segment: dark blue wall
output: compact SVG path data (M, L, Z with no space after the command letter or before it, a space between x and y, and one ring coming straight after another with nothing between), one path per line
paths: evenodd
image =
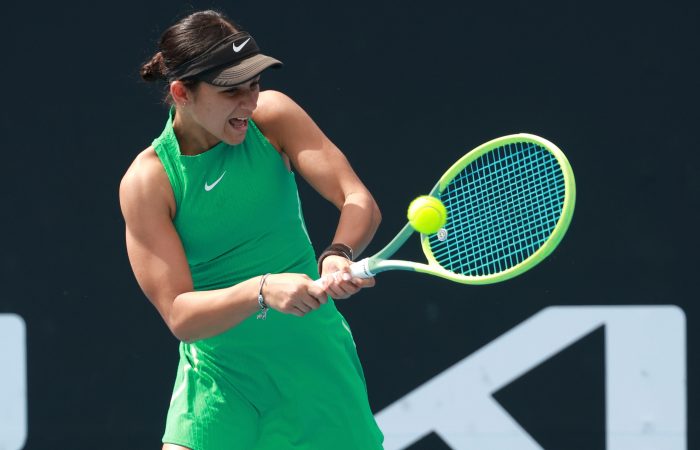
M302 105L346 155L379 201L385 219L370 251L375 251L401 228L410 199L429 190L439 175L464 152L493 137L522 131L541 135L558 144L569 157L577 178L579 198L571 228L558 250L535 270L498 286L470 287L419 276L391 272L378 278L378 286L339 305L351 324L364 366L373 408L378 411L548 305L629 304L675 304L685 310L689 355L694 355L699 338L697 292L700 216L700 160L695 143L698 120L698 4L689 1L666 4L587 2L360 2L219 2L13 3L2 11L2 105L0 115L5 164L0 183L3 243L0 253L0 313L14 312L26 319L28 332L29 434L26 449L158 448L176 366L177 343L134 282L126 256L117 194L119 179L133 158L160 132L166 116L159 89L139 81L138 68L155 50L158 35L189 8L220 8L254 34L260 46L286 63L285 68L265 75L264 86L284 91ZM559 361L562 381L574 373L591 394L559 414L560 427L551 426L553 437L573 428L591 448L602 448L603 368L595 333L577 350L582 356ZM333 208L302 183L302 199L314 245L320 250L330 241L337 216ZM688 358L689 448L698 448L697 358ZM507 398L513 408L524 408L529 397L515 393ZM532 402L533 414L544 416L553 403ZM420 258L417 242L401 256ZM427 439L421 448L442 448L440 443ZM544 389L544 381L527 389Z

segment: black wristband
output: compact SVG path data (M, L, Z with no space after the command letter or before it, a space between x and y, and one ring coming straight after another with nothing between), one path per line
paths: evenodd
M344 244L340 243L333 243L324 250L321 254L318 259L318 271L320 275L322 271L322 264L324 259L328 256L334 255L335 256L342 256L351 261L353 260L353 253L352 249L348 246Z

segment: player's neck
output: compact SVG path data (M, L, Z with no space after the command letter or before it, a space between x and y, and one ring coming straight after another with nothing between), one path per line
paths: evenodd
M185 112L179 111L175 115L173 122L173 130L176 135L181 155L196 155L204 152L218 144L220 140L199 125Z

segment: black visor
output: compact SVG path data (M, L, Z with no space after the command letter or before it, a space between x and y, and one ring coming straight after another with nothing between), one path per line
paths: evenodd
M217 86L230 86L242 83L251 79L269 67L278 67L283 64L276 59L262 54L253 38L246 32L239 32L223 39L196 57L182 64L169 73L168 80L171 81L189 78L195 78Z

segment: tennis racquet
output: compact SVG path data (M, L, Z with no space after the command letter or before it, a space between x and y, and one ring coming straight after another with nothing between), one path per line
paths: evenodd
M388 270L402 270L420 272L467 284L486 284L500 282L516 276L532 268L552 252L562 239L572 218L575 202L575 184L573 172L564 154L557 146L545 139L531 134L514 134L489 141L469 152L448 169L429 194L441 200L448 212L446 225L433 235L420 234L420 239L428 264L389 259L415 231L410 224L406 224L391 242L376 254L351 265L351 273L356 277L367 278Z

